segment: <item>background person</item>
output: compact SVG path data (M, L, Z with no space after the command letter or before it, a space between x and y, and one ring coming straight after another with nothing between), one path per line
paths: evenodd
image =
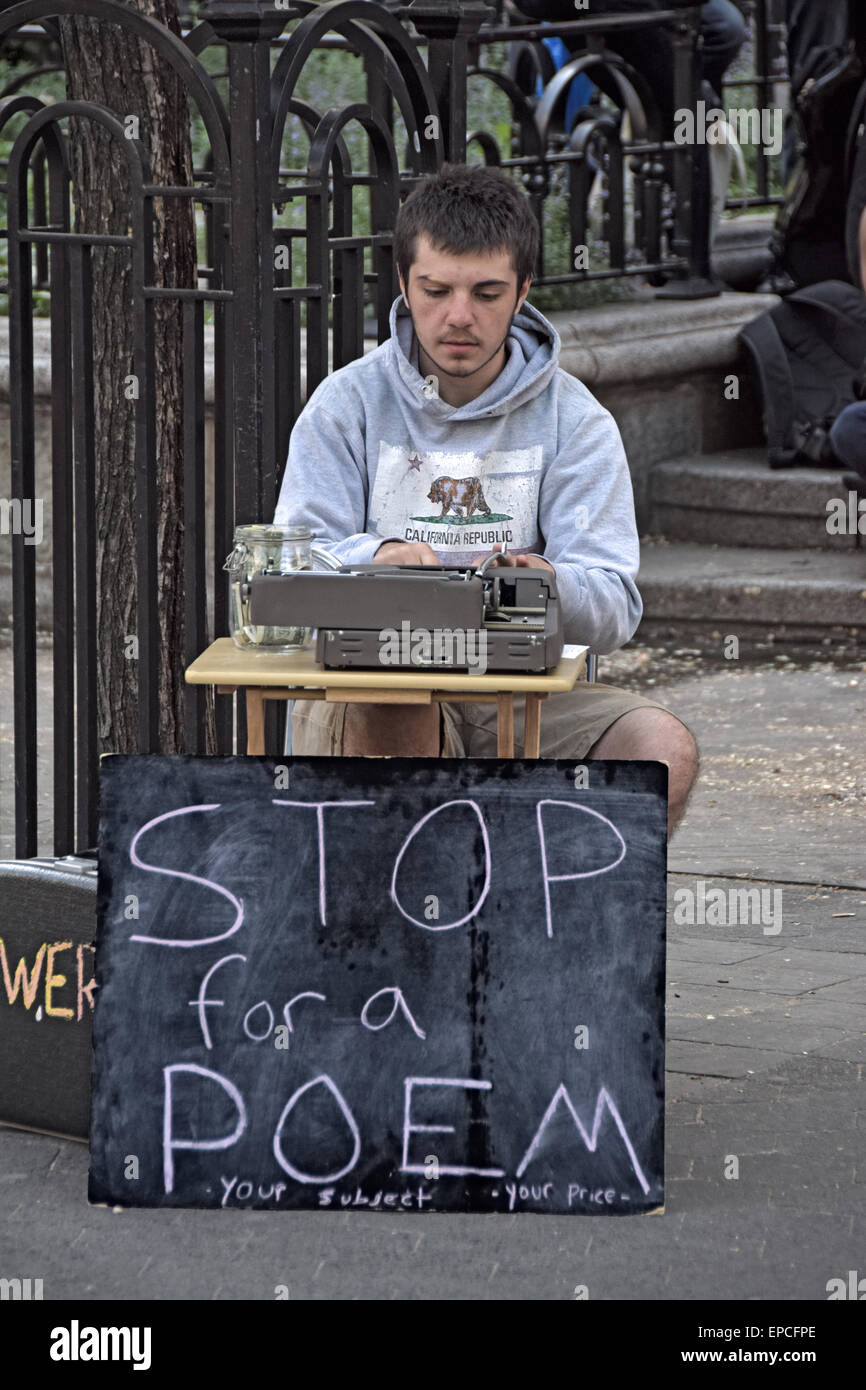
M622 57L647 82L659 110L661 139L668 141L673 139L677 108L673 41L670 29L663 24L608 32L605 36L607 46ZM746 23L740 10L729 0L710 0L701 7L700 30L703 41L701 53L701 77L712 90L704 94L710 107L720 105L723 75L740 51L746 35ZM519 11L532 19L563 20L613 14L642 14L666 8L662 0L592 0L591 11L575 11L573 0L521 0ZM696 147L695 211L701 241L707 253L711 238L712 200L709 148L705 142ZM593 72L593 80L614 101L618 100L617 88L597 67ZM580 51L577 40L565 38L574 55Z
M605 43L645 77L654 92L667 130L672 130L675 110L673 45L670 31L665 25L639 27L632 32L624 28L605 35ZM701 7L700 30L702 38L702 77L712 88L715 98L720 101L724 74L741 49L746 35L746 24L743 14L731 0L709 0ZM521 0L515 8L532 19L562 21L616 14L643 14L668 8L661 0L592 0L589 11L576 11L572 0Z

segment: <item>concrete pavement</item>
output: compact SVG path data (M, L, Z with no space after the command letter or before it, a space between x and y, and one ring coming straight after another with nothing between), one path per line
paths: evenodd
M750 666L634 649L603 661L602 679L654 692L695 730L703 753L700 784L670 851L667 1080L666 1205L663 1215L622 1220L515 1216L455 1217L404 1214L110 1211L86 1205L86 1146L0 1127L0 1275L43 1278L45 1298L273 1299L276 1285L288 1285L291 1299L570 1299L585 1284L591 1299L826 1299L828 1280L866 1271L866 852L866 663L774 659ZM730 902L729 889L764 889L765 919L743 924L688 922L690 904ZM0 721L8 728L8 679Z

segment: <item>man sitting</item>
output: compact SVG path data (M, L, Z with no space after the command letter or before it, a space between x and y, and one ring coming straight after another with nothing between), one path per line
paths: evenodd
M333 374L316 388L294 426L274 522L305 525L344 564L468 565L508 543L500 564L548 568L556 575L565 639L605 654L622 646L637 628L642 608L635 581L640 556L630 475L617 425L583 385L557 365L561 340L552 325L526 301L538 253L538 229L527 199L507 176L493 168L446 165L410 195L398 214L393 243L402 293L391 307L391 339ZM669 764L669 825L673 829L684 809L697 769L697 748L690 732L675 716L653 701L605 684L580 682L577 690L547 697L541 723L542 757L660 760ZM417 706L298 702L292 720L294 754L496 757L495 705ZM437 481L472 480L473 511L436 506ZM515 733L523 739L524 700L515 698Z

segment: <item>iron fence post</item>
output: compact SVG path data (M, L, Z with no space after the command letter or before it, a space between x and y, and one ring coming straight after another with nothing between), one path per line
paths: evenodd
M235 524L271 519L276 500L276 429L274 355L270 347L274 340L274 271L272 190L270 164L271 118L270 41L283 31L288 11L254 0L209 0L199 11L199 20L206 20L228 47L231 147L231 239L228 288L232 289L230 360L233 419Z
M718 296L721 288L712 279L710 261L710 191L705 132L697 130L701 86L700 71L700 5L694 5L684 10L674 29L674 98L677 111L695 112L695 143L679 145L674 154L675 227L672 250L689 262L686 274L675 276L656 293L661 298L695 299Z
M478 0L470 0L466 5L453 0L412 0L411 4L396 11L403 22L411 21L420 35L427 40L427 68L438 106L446 161L465 162L467 101L467 76L469 49L482 24L494 18L496 10Z

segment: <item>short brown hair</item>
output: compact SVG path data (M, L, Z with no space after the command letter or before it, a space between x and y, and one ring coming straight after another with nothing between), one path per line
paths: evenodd
M424 234L436 248L451 254L492 253L500 249L509 250L519 289L535 272L539 242L538 226L527 198L507 175L495 167L444 163L438 172L412 192L399 210L394 233L394 256L403 282L408 285L410 268L415 259L418 234Z

